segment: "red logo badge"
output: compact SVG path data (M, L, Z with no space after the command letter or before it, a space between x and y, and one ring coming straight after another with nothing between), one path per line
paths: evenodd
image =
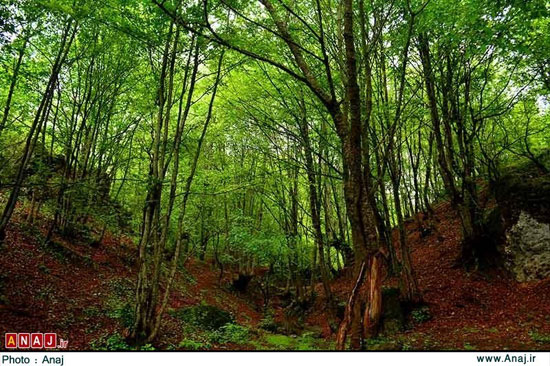
M31 342L31 338L29 333L19 333L18 336L18 342L19 348L30 348Z
M45 333L44 336L44 348L56 348L57 344L57 337L56 333Z
M17 333L6 333L5 336L5 348L10 349L17 348Z
M32 333L31 336L31 347L34 348L43 348L44 345L43 340L43 334L41 333Z
M57 339L57 333L5 333L5 342L4 347L7 349L27 349L31 348L36 349L67 349L69 341L62 338Z

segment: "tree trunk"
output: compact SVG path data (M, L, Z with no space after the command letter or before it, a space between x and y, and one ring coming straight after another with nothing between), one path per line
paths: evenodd
M15 180L6 205L0 220L0 242L4 241L6 228L10 220L18 200L20 191L25 177L25 172L30 161L37 141L41 131L48 117L49 108L60 71L66 59L77 32L77 23L70 19L66 24L58 52L52 68L48 82L32 124L27 136L23 152L23 156L19 165Z
M4 112L0 124L0 136L3 130L6 126L8 119L9 113L11 108L11 104L18 78L20 69L25 51L29 40L29 36L25 36L23 43L21 47L18 52L18 56L11 80L6 100L6 104L4 108Z

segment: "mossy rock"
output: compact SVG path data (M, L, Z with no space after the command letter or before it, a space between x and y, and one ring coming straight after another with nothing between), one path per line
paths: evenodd
M202 304L181 309L176 312L175 316L187 323L194 325L203 329L216 330L229 323L234 323L234 318L230 313L214 306Z
M521 166L508 168L497 181L491 182L491 190L503 212L503 216L508 223L516 222L521 210L528 213L540 222L550 223L550 174L541 174L530 164L525 164Z

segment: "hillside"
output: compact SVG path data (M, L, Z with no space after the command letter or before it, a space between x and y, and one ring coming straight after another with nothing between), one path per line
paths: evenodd
M9 231L0 259L0 289L2 293L0 311L0 332L56 332L58 336L69 340L69 349L128 349L120 335L126 335L133 319L133 295L136 272L136 247L128 237L107 235L98 247L76 241L69 242L58 237L48 247L40 242L46 230L41 224L29 225L18 215L16 221ZM503 271L468 272L455 263L460 251L460 226L448 203L441 203L435 209L433 230L422 238L419 218L407 221L407 231L412 250L413 263L425 303L424 310L412 313L404 331L383 336L369 342L369 349L515 349L550 349L550 279L520 284ZM334 335L330 325L339 322L336 318L327 316L321 284L315 286L318 293L315 304L305 310L300 330L293 334L280 330L288 316L282 307L283 299L275 297L267 317L263 312L261 299L253 294L243 294L231 289L231 272L218 283L219 272L209 263L190 258L178 273L159 339L152 346L159 349L333 349ZM185 316L185 309L208 305L228 311L238 325L226 333L190 325L194 320ZM331 281L331 288L340 301L345 301L353 282L348 274Z

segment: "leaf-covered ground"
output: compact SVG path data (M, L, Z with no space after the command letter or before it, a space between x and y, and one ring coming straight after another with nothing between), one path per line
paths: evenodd
M447 202L435 206L434 230L430 234L422 238L418 220L411 220L407 223L408 241L411 246L413 263L423 297L432 319L415 324L413 328L386 339L373 341L373 348L394 349L422 349L433 350L437 349L496 350L550 349L550 279L529 283L518 283L507 274L500 270L482 271L467 271L456 262L460 254L460 222ZM350 289L353 283L348 278L336 281L333 285L334 291L343 297ZM317 317L309 321L324 324L326 330L328 326L320 311Z
M134 299L132 295L135 275L135 244L127 237L107 234L102 244L94 247L74 239L70 241L56 236L50 246L42 243L47 227L42 222L30 226L18 215L7 236L0 258L0 332L56 332L62 339L69 339L69 349L122 349L126 347L123 340L132 321ZM491 349L550 349L550 280L519 284L501 271L467 272L455 263L460 251L460 230L459 223L447 204L443 203L436 207L435 229L422 239L417 220L410 220L407 225L408 237L412 248L413 264L430 314L408 330L369 342L368 349ZM219 273L210 264L191 259L177 277L158 342L151 346L157 349L332 349L335 318L327 316L321 285L317 289L319 296L305 319L305 328L300 335L279 334L260 329L266 321L260 300L229 290L230 272L218 283ZM180 315L180 310L202 304L209 304L225 310L234 317L236 325L213 332L191 326ZM332 283L333 292L343 302L353 281L351 276L343 276ZM281 300L275 298L272 302L274 320L282 318Z

